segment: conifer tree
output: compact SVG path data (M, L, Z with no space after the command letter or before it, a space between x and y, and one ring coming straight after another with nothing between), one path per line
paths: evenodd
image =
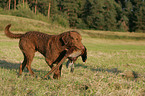
M143 0L134 0L133 5L134 3L133 14L133 20L132 18L134 25L132 30L134 31L141 32L145 32L145 1Z
M78 22L78 17L77 13L78 11L78 7L77 0L65 0L61 1L62 6L61 4L62 8L62 11L67 13L69 22L71 27L75 27Z
M58 9L58 3L60 3L55 0L51 0L51 12L50 10L51 16L52 16L56 14L57 16L59 13L59 9L58 11L59 7Z
M117 15L116 6L114 5L118 4L113 0L100 0L102 1L98 0L87 0L85 7L86 11L84 11L83 19L89 27L90 28L92 28L102 30L116 30L117 26L117 19L116 21ZM87 10L88 7L89 10Z

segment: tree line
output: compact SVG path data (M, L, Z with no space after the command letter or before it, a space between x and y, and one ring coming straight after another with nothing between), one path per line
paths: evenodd
M145 4L144 0L3 0L1 1L0 2L0 8L2 8L4 10L16 10L17 8L16 6L21 3L23 4L25 3L29 5L28 7L36 14L39 13L43 14L43 15L48 17L48 19L57 20L59 20L55 18L63 18L61 22L62 24L63 20L68 23L70 27L85 29L105 30L108 31L120 31L139 32L145 32Z

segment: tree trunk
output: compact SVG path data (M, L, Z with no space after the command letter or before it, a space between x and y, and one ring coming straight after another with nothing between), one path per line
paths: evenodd
M24 0L23 1L23 8L24 6Z
M36 15L37 7L37 0L36 0L35 5L35 13Z
M10 11L11 0L9 0L9 9Z
M26 0L26 4L27 4L27 0ZM27 9L27 6L26 7Z
M16 0L14 0L14 8L16 11Z
M50 11L51 3L49 3L48 12L48 21L50 17Z

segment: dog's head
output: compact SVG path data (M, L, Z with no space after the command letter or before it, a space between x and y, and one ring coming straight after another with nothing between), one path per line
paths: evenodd
M82 37L81 36L78 32L74 31L71 31L67 32L60 34L62 35L61 38L62 45L67 47L70 48L68 47L73 47L79 50L83 50L84 48L84 46L81 41L82 41Z
M84 45L84 50L82 50L82 55L81 53L82 61L85 62L86 62L87 58L87 50L85 46Z

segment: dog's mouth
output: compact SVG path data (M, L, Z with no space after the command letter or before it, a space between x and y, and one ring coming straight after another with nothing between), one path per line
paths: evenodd
M76 57L80 55L81 54L81 50L77 50L76 52L76 50L72 52L68 57Z

